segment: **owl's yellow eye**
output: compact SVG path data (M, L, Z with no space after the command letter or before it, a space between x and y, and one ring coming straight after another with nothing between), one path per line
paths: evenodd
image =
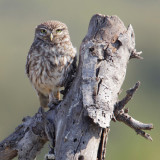
M44 29L42 29L39 31L43 34L46 34L48 32Z
M57 28L56 33L58 33L62 32L62 29L58 29Z

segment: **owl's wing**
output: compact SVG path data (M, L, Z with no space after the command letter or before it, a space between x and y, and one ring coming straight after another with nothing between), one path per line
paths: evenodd
M26 63L25 67L25 71L28 77L29 73L29 54L28 54Z
M71 86L72 83L76 75L77 69L77 55L76 55L73 60L72 64L71 65L71 69L69 73L68 72L65 78L64 85L64 90L61 91L61 95L62 94L65 96Z
M33 51L33 43L28 53L27 58L27 59L25 67L25 71L28 77L29 77L29 70L30 60L30 56Z

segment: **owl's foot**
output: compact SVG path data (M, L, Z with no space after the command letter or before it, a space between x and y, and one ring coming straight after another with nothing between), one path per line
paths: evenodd
M54 109L61 101L59 100L55 100L50 102L49 101L48 106L50 109Z

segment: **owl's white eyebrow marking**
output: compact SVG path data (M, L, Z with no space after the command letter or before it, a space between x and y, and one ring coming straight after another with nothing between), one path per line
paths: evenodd
M61 31L65 30L64 26L63 28L59 27L58 26L56 30L63 30Z

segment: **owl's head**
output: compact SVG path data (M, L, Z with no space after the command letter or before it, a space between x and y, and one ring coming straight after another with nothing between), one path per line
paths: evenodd
M43 23L42 23L36 27L35 32L35 39L40 39L47 43L54 44L62 42L69 41L70 39L68 30L67 26L63 23L58 21L47 21Z

